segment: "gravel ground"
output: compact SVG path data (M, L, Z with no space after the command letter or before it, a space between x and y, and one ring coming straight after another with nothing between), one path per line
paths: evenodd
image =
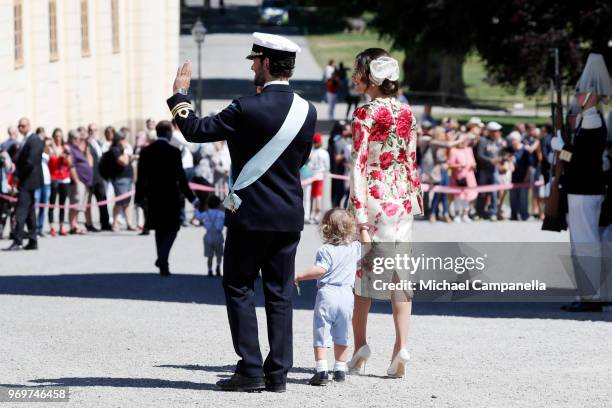
M364 376L351 376L346 384L317 388L304 384L312 369L311 325L314 291L308 286L297 300L294 322L295 361L287 394L237 394L214 391L214 382L230 374L235 363L219 279L204 278L200 228L182 229L170 261L176 275L164 280L153 274L153 238L126 234L42 239L38 253L0 253L0 385L60 385L70 387L70 402L53 406L123 407L146 406L254 406L261 403L271 406L353 406L500 407L599 407L610 406L612 359L608 340L612 337L612 314L565 315L553 304L415 304L409 346L412 357L406 378L398 380L384 379L393 341L392 324L387 304L377 304L369 320L369 341L374 352ZM538 233L538 223L475 223L468 225L416 223L416 233L425 240L449 240L490 235L493 227L499 236L519 240L550 237ZM307 226L297 256L298 269L309 265L318 244L315 227ZM266 353L265 313L259 307L261 345Z
M294 332L294 368L290 373L287 394L239 394L214 391L214 382L231 374L236 357L232 349L220 280L205 278L200 228L182 229L170 259L174 275L168 279L160 279L154 272L153 237L105 234L41 240L38 253L0 253L0 386L29 386L54 385L70 387L70 402L52 405L76 407L166 407L192 406L233 407L273 406L294 407L312 406L523 407L610 407L612 314L569 315L560 313L556 304L415 304L408 351L413 355L405 379L394 380L384 377L394 339L388 304L376 304L369 318L369 342L374 352L364 376L350 376L347 383L320 388L305 385L313 366L311 322L314 291L306 284L301 297L295 299ZM476 223L468 225L420 223L416 224L415 236L422 241L567 242L567 235L539 232L539 223ZM250 34L227 33L208 35L203 51L206 58L204 79L231 78L248 83L252 76L247 63L238 63L251 44ZM302 37L293 37L306 51L299 56L295 80L316 82L322 76ZM296 261L299 269L311 264L318 242L314 226L306 227ZM181 58L195 59L195 48L189 36L181 37ZM264 310L258 307L262 348L267 352ZM204 112L226 106L227 99L206 101ZM27 403L0 403L0 407L39 405ZM256 4L252 0L236 4Z

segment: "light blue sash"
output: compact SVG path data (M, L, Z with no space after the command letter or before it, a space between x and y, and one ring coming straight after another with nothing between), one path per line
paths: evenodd
M298 95L294 93L294 97L288 113L281 127L268 143L247 162L234 183L232 174L229 179L230 189L230 193L224 200L224 207L234 212L240 207L242 201L235 192L236 191L247 187L260 178L274 163L286 149L295 138L305 122L309 108L308 102L303 99Z

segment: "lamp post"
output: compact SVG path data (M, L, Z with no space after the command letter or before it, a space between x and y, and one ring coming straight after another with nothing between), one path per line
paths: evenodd
M202 64L201 57L201 48L206 36L207 31L202 21L198 18L191 31L193 37L198 47L198 78L197 97L196 103L198 114L201 118L202 112L201 105L202 91L202 75L201 68Z

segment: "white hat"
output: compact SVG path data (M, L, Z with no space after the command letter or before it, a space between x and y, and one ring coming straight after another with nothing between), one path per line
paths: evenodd
M486 127L488 131L498 131L502 129L502 127L498 122L492 121L490 122L488 122Z
M517 131L516 130L511 132L510 133L507 137L507 140L510 141L514 140L515 139L521 140L522 138L521 134Z
M612 96L612 86L609 73L602 55L600 54L591 53L588 57L586 64L579 80L576 86L576 92L581 93L585 93L590 92L602 96Z
M480 127L482 127L485 125L479 117L471 117L467 123L466 122L466 126L476 125Z
M273 56L281 58L294 57L297 52L301 52L301 48L292 41L282 36L257 32L253 32L253 47L250 55L245 58L249 59L253 59L258 57Z

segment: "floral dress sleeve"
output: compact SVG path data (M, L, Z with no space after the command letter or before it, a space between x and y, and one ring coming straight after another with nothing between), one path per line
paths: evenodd
M368 222L367 199L367 193L368 183L367 176L368 142L372 120L371 116L366 105L356 109L353 115L352 128L352 135L353 147L351 151L352 165L350 175L350 193L349 210L355 217L358 224L364 224Z

